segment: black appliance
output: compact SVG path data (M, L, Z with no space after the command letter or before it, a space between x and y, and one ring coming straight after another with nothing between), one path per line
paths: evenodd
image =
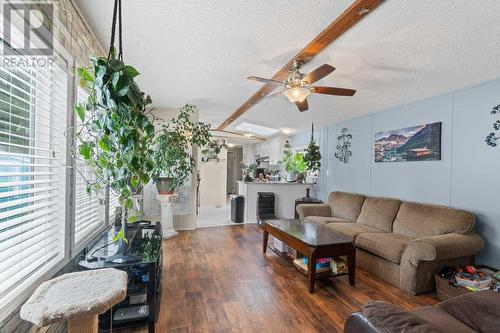
M256 167L254 174L254 178L259 178L260 173L261 174L265 175L266 173L266 169L259 167L257 169Z
M240 195L234 195L232 196L231 197L231 221L235 222L236 223L240 223L244 222L244 196Z
M275 194L272 192L258 192L257 195L257 221L259 226L263 227L266 220L276 219L275 210Z

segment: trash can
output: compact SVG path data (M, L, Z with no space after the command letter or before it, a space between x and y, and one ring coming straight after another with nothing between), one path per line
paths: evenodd
M236 223L240 223L244 222L244 196L240 195L232 195L231 198L231 221L235 222Z

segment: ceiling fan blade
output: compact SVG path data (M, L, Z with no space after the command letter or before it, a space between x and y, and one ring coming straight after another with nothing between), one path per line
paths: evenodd
M295 102L295 103L298 108L300 112L303 112L308 110L308 104L307 99L302 100L304 101Z
M325 64L310 72L306 75L304 76L303 81L307 81L310 85L333 72L336 69L332 66L327 64Z
M356 92L356 90L341 88L332 87L314 86L315 87L311 87L311 91L315 93L332 95L345 96L353 96Z
M270 79L267 79L259 77L254 76L250 76L246 78L252 80L253 80L265 83L280 85L281 85L285 84L282 82Z
M258 103L260 103L262 100L269 99L282 95L283 91L282 91L280 92L279 92L272 94L261 97L257 102Z

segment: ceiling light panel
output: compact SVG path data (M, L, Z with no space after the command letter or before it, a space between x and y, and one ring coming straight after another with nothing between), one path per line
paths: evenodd
M236 127L235 130L243 132L245 132L253 134L260 136L270 136L279 132L279 130L277 129L267 127L254 124L245 122L243 122Z

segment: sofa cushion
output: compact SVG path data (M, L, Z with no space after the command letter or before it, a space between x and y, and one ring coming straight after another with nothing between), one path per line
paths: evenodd
M451 233L468 233L473 231L475 223L474 215L468 212L456 209L440 206L416 203L403 202L400 207L393 225L393 232L416 238L432 236Z
M334 217L314 216L309 216L305 218L304 221L314 224L321 225L325 225L329 223L338 222L352 222L344 219Z
M374 197L370 198L366 198L364 202L356 223L360 223L370 225L384 231L388 232L392 232L392 225L400 206L401 202L400 200L388 198L379 198Z
M337 222L335 223L330 223L325 226L327 227L350 236L354 238L360 234L365 233L374 233L378 232L383 233L384 231L375 228L368 225L361 224L357 223L349 223Z
M377 332L392 333L398 333L402 332L409 333L443 333L441 330L428 321L413 313L405 310L399 307L389 303L380 301L371 301L363 305L362 313L367 319L377 330Z
M439 308L432 306L424 306L411 310L410 312L426 320L440 329L444 332L465 333L476 333L476 331L472 329L463 323Z
M397 264L401 262L402 255L408 244L412 239L411 237L404 235L392 233L362 233L357 236L355 244L358 247Z
M500 294L490 290L486 290L462 295L449 299L438 304L438 307L452 316L460 320L465 324L474 330L481 333L492 332L500 332Z
M331 207L332 212L332 216L344 219L350 221L356 221L361 210L361 208L365 199L365 196L359 194L355 194L343 192L331 192L328 198L328 202Z

